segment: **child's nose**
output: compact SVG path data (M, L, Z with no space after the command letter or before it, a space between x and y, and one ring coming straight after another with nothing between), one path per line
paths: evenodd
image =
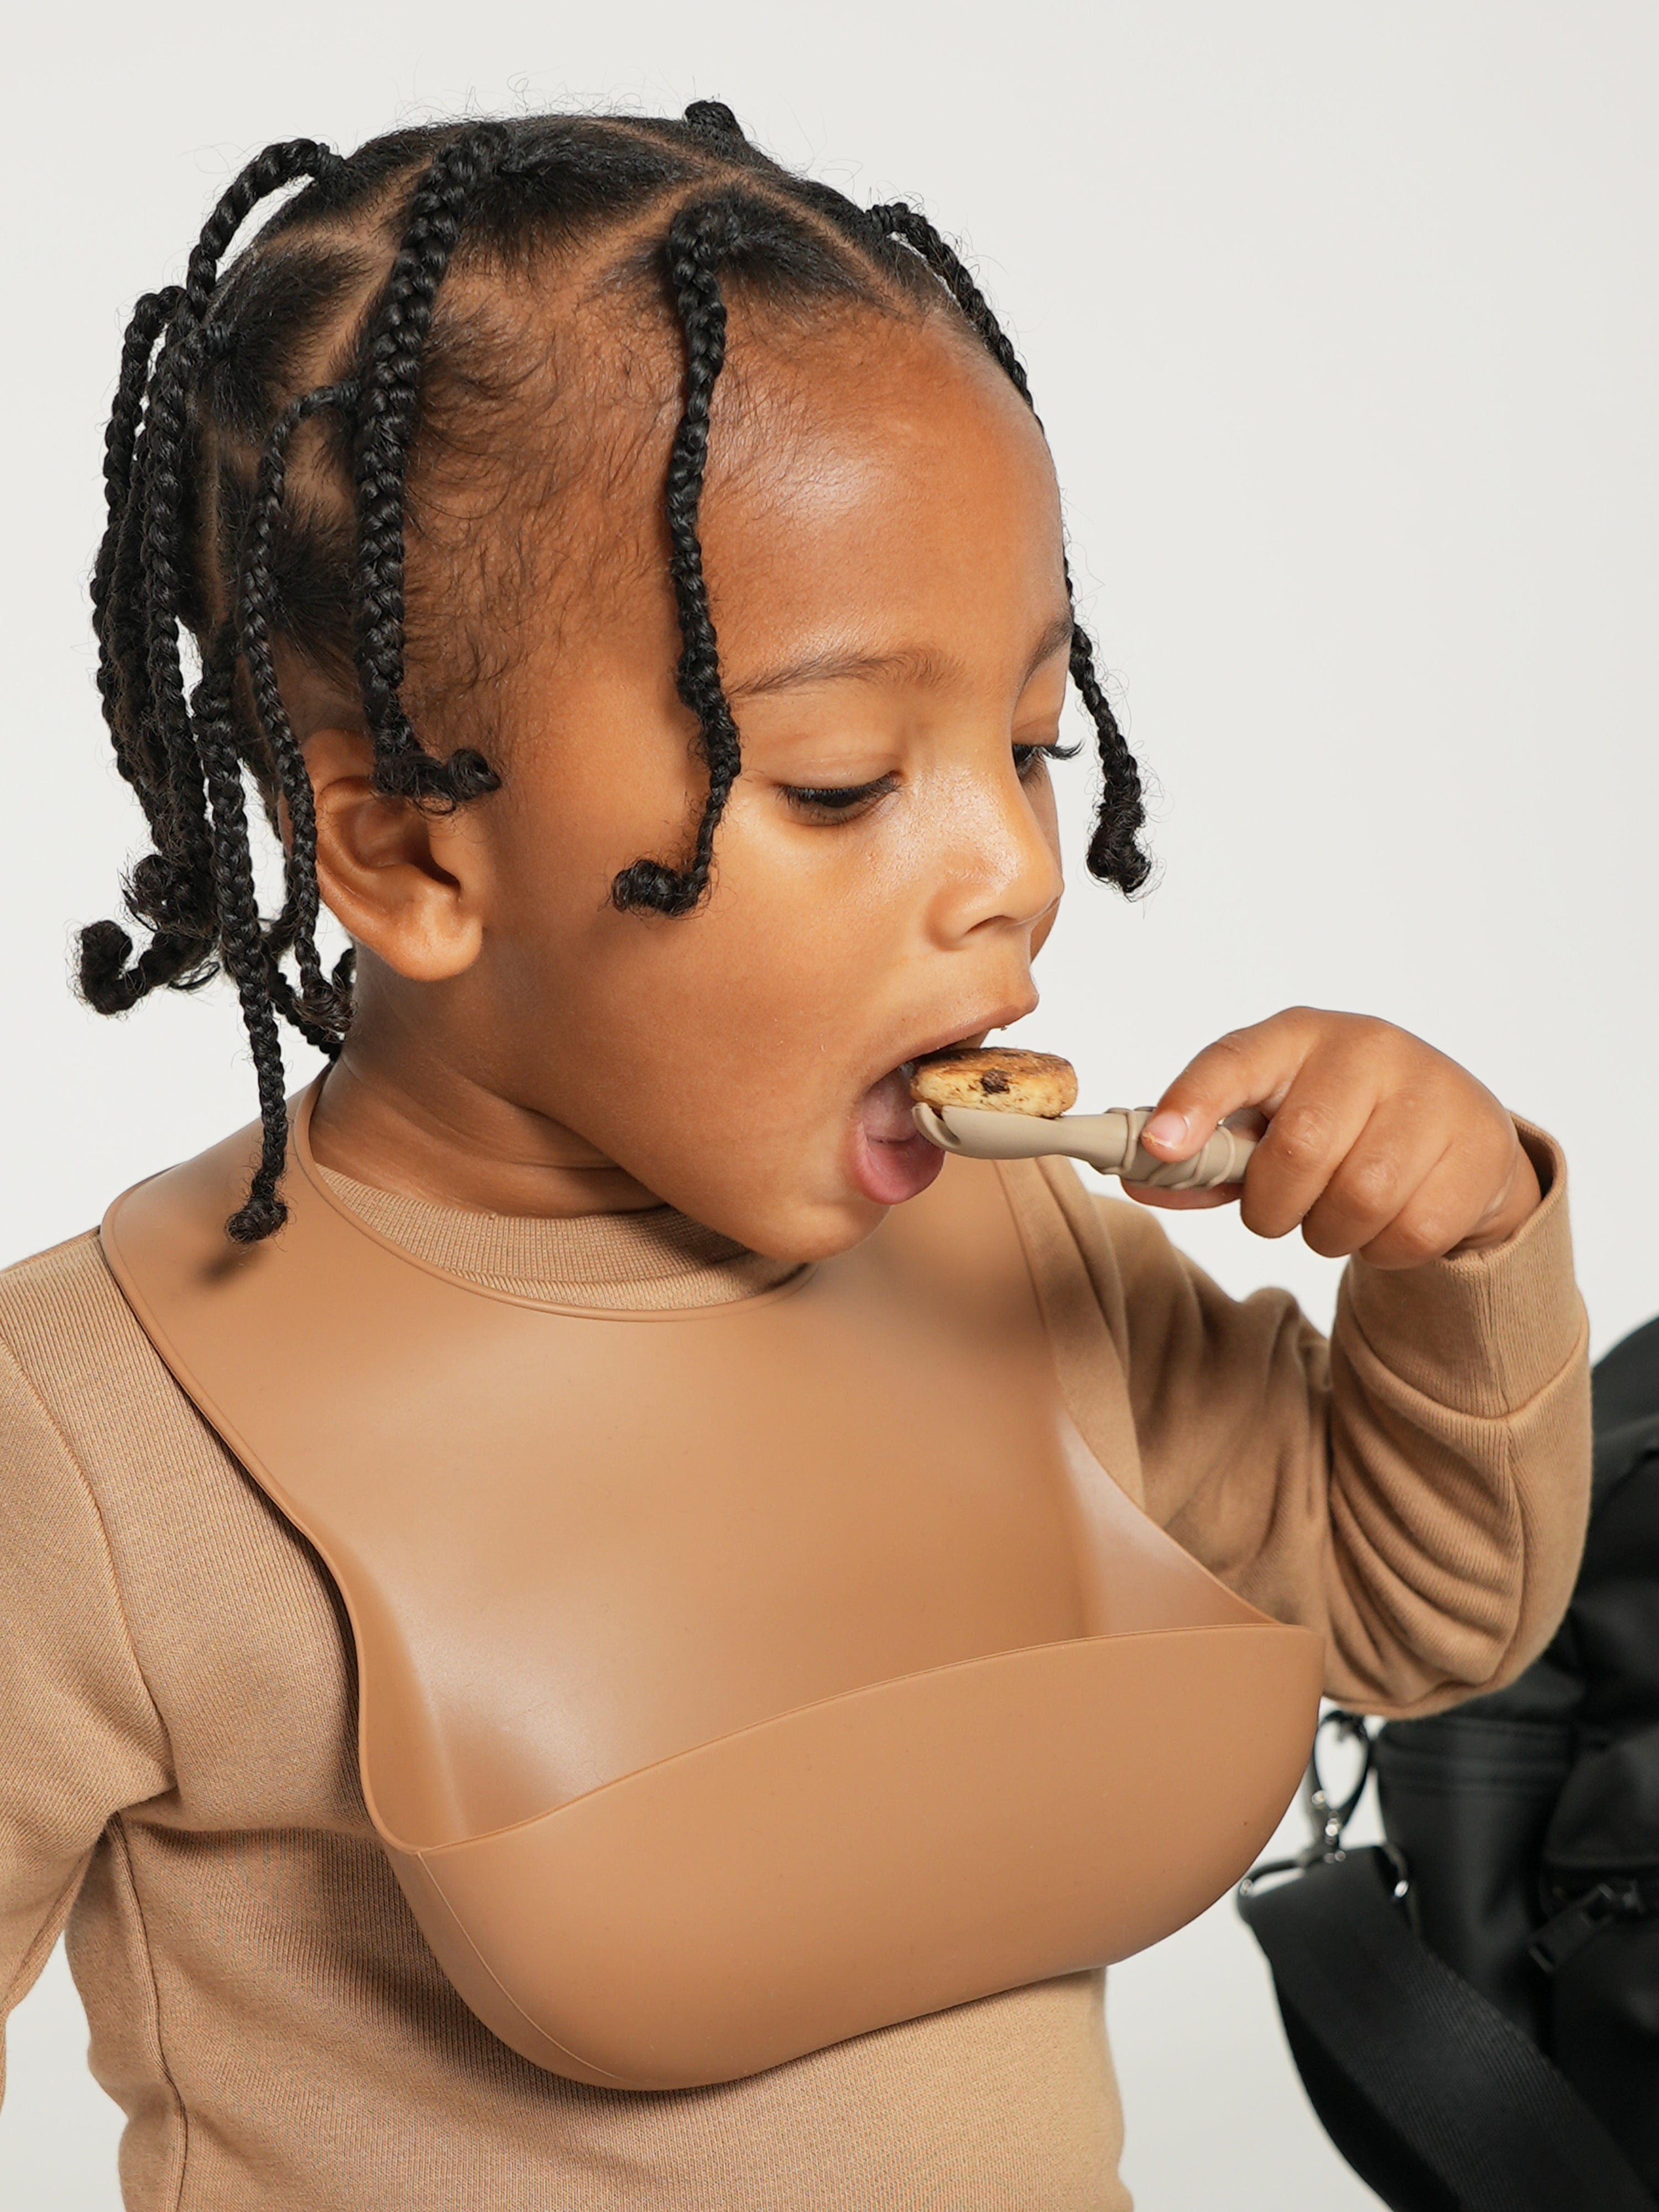
M1054 836L1011 764L1006 777L998 776L994 790L976 783L974 803L961 805L935 906L936 923L943 938L954 941L979 928L1010 926L1035 932L1049 920L1063 890L1062 872Z

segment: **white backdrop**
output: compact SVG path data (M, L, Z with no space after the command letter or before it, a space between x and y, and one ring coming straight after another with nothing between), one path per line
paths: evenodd
M32 15L9 33L3 405L5 716L0 908L9 1075L0 1105L0 1261L79 1231L124 1184L248 1118L252 1081L228 1001L172 1001L100 1024L64 988L71 925L106 914L137 819L106 760L91 679L82 584L99 526L99 445L123 316L137 292L179 272L206 205L236 165L268 138L313 134L346 146L395 120L475 106L600 103L672 112L696 95L725 98L770 149L871 199L910 194L969 244L1026 356L1067 489L1079 582L1140 752L1157 774L1161 886L1135 911L1082 881L1044 961L1047 1000L1030 1036L1075 1058L1093 1103L1144 1097L1218 1030L1297 1000L1378 1011L1425 1034L1564 1138L1574 1162L1578 1247L1599 1348L1659 1306L1659 1182L1625 1164L1652 1125L1648 853L1655 816L1656 210L1659 11L1638 0L1255 0L848 1L808 9L778 0L624 0L611 7L286 0L279 10L89 0ZM1249 1939L1223 1909L1115 1976L1110 2008L1142 2212L1370 2205L1303 2106ZM13 2021L11 2098L0 2124L0 2212L112 2212L115 2113L81 2073L84 2027L59 1960ZM1232 1290L1289 1279L1322 1319L1334 1291L1326 1264L1205 1216L1182 1234ZM1085 769L1066 775L1072 856L1081 849Z

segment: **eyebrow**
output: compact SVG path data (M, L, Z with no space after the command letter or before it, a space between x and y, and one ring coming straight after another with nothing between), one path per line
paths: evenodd
M957 663L927 648L902 648L884 654L860 654L823 652L761 672L726 690L731 701L769 695L803 685L854 680L902 679L938 689L957 672ZM1074 625L1070 611L1048 623L1035 645L1021 679L1021 690L1041 666L1072 639Z

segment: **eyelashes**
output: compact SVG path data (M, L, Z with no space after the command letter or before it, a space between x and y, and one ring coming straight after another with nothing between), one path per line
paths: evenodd
M860 785L840 787L780 787L788 805L805 818L827 823L855 818L898 787L899 777L891 774ZM1012 749L1017 773L1024 781L1039 761L1065 760L1074 757L1079 747L1058 744L1016 745Z
M864 809L897 787L897 776L890 775L867 783L851 787L781 787L789 806L808 815L844 817Z

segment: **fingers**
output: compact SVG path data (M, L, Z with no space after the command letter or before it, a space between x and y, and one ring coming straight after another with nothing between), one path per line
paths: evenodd
M1360 1252L1373 1264L1386 1269L1410 1268L1443 1255L1459 1243L1470 1227L1467 1169L1454 1150L1443 1154L1420 1182L1404 1194L1395 1210L1369 1235L1341 1250Z
M1376 1267L1395 1270L1413 1267L1449 1253L1487 1249L1507 1239L1539 1206L1542 1195L1536 1172L1506 1115L1501 1127L1494 1121L1471 1125L1451 1144L1378 1233L1352 1248Z
M1282 1237L1301 1224L1325 1197L1338 1170L1347 1164L1376 1111L1376 1093L1370 1081L1343 1080L1342 1072L1328 1066L1333 1055L1315 1049L1289 1087L1248 1165L1241 1201L1242 1219L1255 1234L1269 1238ZM1370 1179L1362 1170L1357 1181L1361 1191ZM1340 1197L1335 1206L1339 1218L1345 1208ZM1309 1237L1316 1250L1326 1249Z
M1449 1148L1443 1124L1410 1099L1388 1098L1374 1111L1300 1218L1304 1240L1316 1253L1338 1259L1376 1246L1386 1256L1399 1252L1392 1264L1415 1265L1431 1254L1415 1248L1419 1239L1431 1239L1444 1220L1448 1232L1440 1251L1449 1248L1472 1223L1453 1218L1453 1190L1443 1168Z
M1501 1103L1463 1069L1411 1034L1371 1018L1298 1007L1220 1039L1198 1055L1165 1091L1141 1139L1149 1152L1172 1162L1193 1158L1222 1120L1255 1109L1267 1122L1241 1185L1205 1193L1164 1193L1129 1187L1139 1203L1177 1209L1225 1204L1237 1193L1244 1224L1263 1237L1281 1237L1299 1226L1313 1250L1339 1259L1358 1252L1383 1268L1413 1267L1451 1251L1486 1249L1511 1235L1540 1201L1537 1176Z
M1175 1162L1193 1157L1224 1119L1247 1108L1261 1108L1272 1114L1283 1100L1326 1023L1357 1018L1324 1015L1298 1007L1223 1036L1200 1052L1165 1090L1142 1134L1142 1142L1159 1157Z

